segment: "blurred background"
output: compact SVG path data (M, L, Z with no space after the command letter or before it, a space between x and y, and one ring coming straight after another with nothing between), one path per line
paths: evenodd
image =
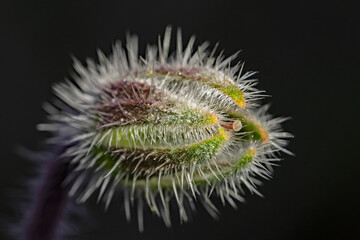
M51 84L61 81L73 71L71 55L83 61L86 57L95 58L97 47L109 55L113 43L117 40L124 40L127 32L138 34L140 41L140 49L142 53L147 43L156 44L158 35L162 35L167 25L182 29L184 41L188 40L193 33L197 36L197 44L207 40L214 46L218 41L226 56L243 49L238 60L246 60L245 71L258 70L259 88L267 91L272 97L264 101L273 103L270 112L277 116L291 116L292 120L285 123L284 128L295 135L289 147L296 157L283 155L284 159L276 169L272 180L259 187L265 198L247 193L245 204L239 203L236 211L231 206L220 207L221 217L216 222L200 206L191 223L180 225L177 220L169 230L147 210L145 214L145 233L138 233L136 219L128 224L115 203L106 213L93 200L86 204L87 214L75 217L64 239L171 239L323 239L334 237L345 239L358 239L360 231L359 188L359 127L359 123L360 35L359 8L347 1L231 1L227 0L177 1L22 1L2 0L0 4L0 61L1 79L0 110L1 144L0 175L0 239L13 239L7 234L11 226L16 228L18 219L24 211L21 199L32 196L22 196L22 190L29 180L36 178L36 166L17 154L16 146L24 146L33 150L41 149L40 142L48 136L35 130L36 124L45 121L45 114L41 107L42 103L53 98Z

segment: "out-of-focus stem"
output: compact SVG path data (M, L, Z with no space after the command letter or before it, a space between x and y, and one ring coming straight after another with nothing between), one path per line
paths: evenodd
M21 237L22 240L48 240L55 239L58 232L58 227L64 214L67 202L67 193L66 189L62 184L66 176L68 168L68 163L60 158L66 147L62 147L53 155L53 159L50 159L47 163L45 174L37 190L34 202L25 221L24 228Z

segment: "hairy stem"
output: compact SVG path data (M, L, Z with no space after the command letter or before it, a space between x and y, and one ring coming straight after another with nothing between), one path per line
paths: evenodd
M68 167L68 163L60 157L66 148L67 147L63 147L55 153L50 161L48 161L45 174L36 193L35 200L27 218L25 222L24 229L22 233L21 239L26 240L48 240L56 238L57 230L63 216L67 203L67 193L66 189L62 184L67 174Z

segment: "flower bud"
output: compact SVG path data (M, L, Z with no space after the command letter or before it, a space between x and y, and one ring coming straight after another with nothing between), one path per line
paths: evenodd
M282 151L289 153L285 148L290 134L282 131L280 124L286 118L272 118L267 113L268 105L260 107L259 99L264 96L263 91L255 90L256 80L250 78L255 72L243 73L243 62L232 67L231 62L236 58L237 53L225 59L223 55L215 57L215 49L208 52L208 44L204 43L194 50L194 38L190 39L187 47L183 50L180 30L177 36L177 51L169 55L171 29L167 27L163 41L158 47L148 46L145 58L138 57L137 37L128 37L125 51L120 43L114 44L112 56L106 58L102 52L98 51L99 65L88 59L86 67L75 59L74 67L77 73L73 80L58 84L53 88L60 101L45 106L49 114L50 122L39 125L40 130L54 131L54 141L60 144L66 142L69 146L64 155L65 159L70 159L73 169L67 182L71 183L70 195L76 195L79 202L85 202L94 191L98 190L98 199L104 199L107 207L117 190L123 194L126 214L130 219L130 204L136 205L140 231L143 227L142 210L145 202L155 213L163 218L166 225L170 225L169 201L174 197L179 207L179 214L182 221L187 221L190 213L188 206L195 208L194 199L200 200L211 215L217 215L217 210L210 200L210 196L216 193L222 201L235 206L234 200L243 201L243 186L260 195L255 186L259 183L258 177L267 178L271 175L273 162L280 160L275 153Z

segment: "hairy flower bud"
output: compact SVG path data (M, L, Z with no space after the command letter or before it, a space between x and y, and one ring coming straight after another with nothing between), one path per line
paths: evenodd
M290 153L284 149L291 134L282 131L280 124L287 118L272 118L266 113L269 105L259 106L259 100L264 96L262 91L255 89L256 80L250 78L255 72L242 73L243 62L231 67L231 62L236 58L237 53L225 59L222 55L215 57L216 46L210 53L207 42L201 45L193 52L194 36L189 41L187 47L183 50L180 30L177 35L177 51L169 55L171 29L167 27L163 41L158 47L148 46L145 58L138 57L137 37L128 37L125 52L120 42L114 45L112 54L108 59L102 52L98 52L99 64L87 59L87 68L76 60L74 66L78 74L73 80L58 84L53 88L60 101L45 106L51 122L39 125L39 130L54 131L53 141L60 143L66 142L69 146L63 156L75 166L66 182L71 183L70 195L76 195L79 202L85 202L96 189L99 193L98 199L104 199L107 207L118 189L123 191L126 216L130 218L130 205L136 202L140 231L143 227L142 210L144 200L152 211L163 218L166 225L170 225L169 201L174 197L179 207L181 221L187 221L190 210L195 208L194 199L199 200L214 217L218 211L209 199L214 192L225 202L235 206L234 200L243 201L242 186L246 186L251 192L260 193L255 189L258 182L257 177L268 178L271 174L273 162L279 160L276 153L280 151Z

